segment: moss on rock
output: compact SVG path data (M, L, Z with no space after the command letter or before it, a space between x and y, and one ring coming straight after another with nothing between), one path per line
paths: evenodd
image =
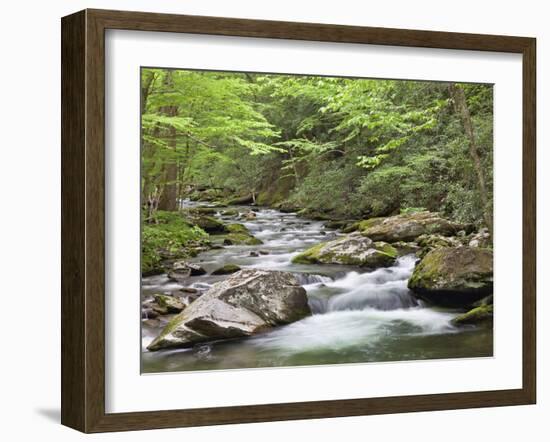
M181 300L176 297L168 295L160 294L155 294L154 297L155 303L163 310L167 313L178 313L182 311L185 307Z
M216 234L223 233L227 231L226 226L215 218L210 216L200 215L202 216L196 216L191 218L192 222L199 227L205 231L211 234Z
M447 248L431 250L418 264L408 282L408 287L416 293L419 297L437 305L450 306L468 306L493 292L493 255L491 250L487 249L464 247Z
M383 218L373 218L361 221L358 225L358 230L364 235L376 241L380 240L388 242L409 241L413 241L421 235L430 234L452 235L461 229L463 225L448 220L435 213L425 211L421 212L407 213L395 216Z
M226 225L226 230L231 233L238 233L251 235L248 229L244 225L237 223L234 223Z
M238 271L242 269L237 265L233 264L227 264L215 270L210 274L215 275L223 275L230 274L238 272Z
M493 305L491 304L489 305L484 305L474 308L463 314L458 316L452 320L452 323L459 326L464 325L471 325L492 324L493 320Z
M320 252L326 243L320 243L316 245L295 256L292 260L293 263L300 264L312 264L320 262L319 258Z
M223 234L219 234L212 237L213 241L218 244L233 245L259 245L264 243L261 240L253 236L248 229L244 225L237 223L232 223L224 226L227 233Z
M375 242L356 233L354 233L332 241L320 243L295 256L292 260L293 263L302 264L310 264L321 263L373 267L385 267L393 264L397 256L397 250L389 244L382 242Z
M184 214L177 212L170 212L158 211L150 222L144 222L142 226L141 259L142 275L148 275L165 272L161 261L168 258L173 259L184 259L193 255L195 249L206 246L209 242L209 235L201 228L193 224L191 218L186 218Z

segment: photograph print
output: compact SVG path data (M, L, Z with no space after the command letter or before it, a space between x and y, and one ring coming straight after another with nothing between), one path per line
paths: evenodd
M141 68L141 373L259 368L493 357L493 84L484 84L156 68Z

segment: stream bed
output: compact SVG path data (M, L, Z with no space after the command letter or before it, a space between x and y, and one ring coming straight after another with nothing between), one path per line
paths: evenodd
M430 307L413 297L406 285L417 259L413 254L398 259L394 266L370 271L357 267L337 265L304 265L290 263L293 256L317 243L336 238L340 233L324 227L323 221L314 221L271 209L255 208L256 219L245 221L218 213L216 217L226 222L238 222L244 224L252 234L263 241L263 245L247 246L229 246L204 252L192 260L210 272L226 264L236 264L243 268L255 268L288 271L294 273L307 292L308 300L313 314L299 321L253 337L202 344L189 349L175 349L153 352L146 351L146 347L163 329L142 323L142 373L201 370L373 362L493 356L493 333L491 328L456 328L450 322L460 311ZM141 302L157 293L172 293L181 289L184 285L173 281L164 274L142 278ZM203 275L189 278L185 286L203 291L228 276ZM242 211L249 211L250 207L230 207ZM195 203L185 202L189 207Z

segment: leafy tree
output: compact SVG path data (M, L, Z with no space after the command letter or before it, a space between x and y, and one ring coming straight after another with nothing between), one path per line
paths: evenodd
M492 221L492 143L493 95L491 85L394 80L387 80L153 69L142 69L142 202L148 209L148 219L153 219L156 209L176 210L179 202L198 188L208 188L233 194L258 196L261 204L284 204L326 213L333 217L352 218L385 215L423 208L442 212L453 218L491 227Z

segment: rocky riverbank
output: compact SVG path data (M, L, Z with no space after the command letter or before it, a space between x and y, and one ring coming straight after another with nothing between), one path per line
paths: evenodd
M300 320L311 313L311 306L319 301L309 298L292 273L263 269L244 268L228 261L208 271L192 259L200 253L214 253L227 247L241 248L252 259L271 254L269 250L258 249L264 242L254 235L245 224L252 225L256 217L255 207L230 207L218 205L186 208L177 214L192 229L201 229L201 239L199 245L195 242L178 244L180 252L166 256L161 248L158 255L164 256L158 269L181 287L179 291L168 293L158 293L144 301L142 309L145 324L159 331L147 348L151 351L174 347L191 347L197 344L256 335L279 326ZM289 265L335 268L339 267L363 269L367 272L395 266L399 257L413 254L417 256L417 263L407 283L413 297L429 305L458 309L451 323L456 327L485 326L491 324L493 311L492 288L492 252L488 231L474 232L472 228L446 219L435 213L419 212L390 217L356 221L351 224L340 224L340 231L329 228L331 221L324 221L318 233L318 237L328 236L328 241L319 241L289 258ZM219 282L203 288L186 287L187 283L203 275L220 278ZM395 306L414 306L415 302L403 299ZM293 224L280 226L281 235Z

